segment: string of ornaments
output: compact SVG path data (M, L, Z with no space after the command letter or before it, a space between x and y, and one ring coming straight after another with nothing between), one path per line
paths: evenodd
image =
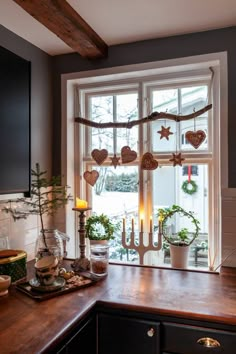
M154 112L150 115L138 121L134 121L125 123L114 122L106 123L99 123L80 117L75 118L75 121L83 124L97 128L109 128L111 127L116 128L120 127L130 129L135 125L146 123L148 123L157 119L170 119L175 120L176 124L184 120L194 119L194 130L190 130L185 133L185 138L195 149L199 148L206 138L206 133L202 130L196 130L195 122L195 118L201 115L212 108L212 104L206 106L202 109L196 112L195 111L191 114L184 116L169 114L166 112ZM115 135L113 135L113 144L114 154L111 158L110 156L111 164L116 169L120 162L123 164L131 163L137 159L137 152L133 150L127 145L122 147L120 153L120 157L117 156ZM143 154L141 161L141 170L154 170L158 168L158 162L149 151ZM93 160L100 166L108 159L108 149L94 149L91 153ZM99 177L99 173L96 169L91 171L85 171L83 175L86 182L92 186L94 186ZM160 136L160 140L165 138L168 142L172 137L173 133L170 126L168 127L161 125L161 130L156 131ZM182 162L186 160L182 156L181 152L178 152L176 146L176 151L169 160L169 161L173 163L173 167L178 166L182 166Z
M128 146L123 146L120 152L120 157L117 157L116 151L114 151L114 156L110 158L111 162L111 166L115 168L120 164L120 159L122 164L131 163L137 159L137 152L133 150ZM197 130L190 131L190 130L185 133L185 138L195 149L199 148L206 138L206 133L202 130ZM151 152L145 152L141 159L141 169L146 170L154 170L158 168L158 162L153 156ZM107 160L108 156L108 149L94 149L91 153L93 160L100 166ZM85 171L83 176L86 182L92 186L94 186L96 182L99 177L99 173L96 169L91 171ZM181 153L176 151L176 153L172 153L172 157L168 160L173 163L173 167L178 166L176 165L182 166L182 162L186 159L183 158ZM170 131L171 127L167 127L161 126L161 130L158 130L157 133L160 134L160 140L164 138L169 141L169 140L174 133ZM194 124L194 130L195 128L195 122Z

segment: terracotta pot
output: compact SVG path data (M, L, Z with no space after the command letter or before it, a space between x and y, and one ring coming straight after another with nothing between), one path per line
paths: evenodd
M171 265L173 268L177 268L186 269L188 265L188 259L190 246L178 246L170 244L170 251Z
M108 245L108 240L90 240L90 245L96 245L94 244L104 245Z

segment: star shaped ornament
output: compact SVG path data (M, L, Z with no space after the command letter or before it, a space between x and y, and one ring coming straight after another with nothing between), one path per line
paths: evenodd
M168 140L169 140L169 135L172 135L173 133L174 132L170 132L171 127L164 128L166 127L162 126L161 125L161 130L156 132L159 133L161 135L160 138L160 139L165 138Z
M173 166L175 167L177 165L182 166L182 161L186 160L183 158L182 159L181 153L177 154L173 153L172 155L173 157L168 161L173 162Z
M119 163L120 158L117 157L115 153L114 155L111 159L112 163L110 164L113 165L116 170L117 165L120 165L120 161Z

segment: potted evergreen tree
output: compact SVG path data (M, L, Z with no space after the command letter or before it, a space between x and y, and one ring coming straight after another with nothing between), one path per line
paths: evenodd
M60 257L58 258L63 258L63 240L68 239L68 236L56 229L48 229L44 226L46 225L45 216L53 216L57 210L67 204L68 200L73 198L67 193L69 186L61 186L61 176L54 176L50 179L46 178L47 171L41 171L39 163L36 163L35 169L31 169L31 174L32 178L31 185L31 198L20 198L16 201L23 204L23 208L4 208L4 211L11 214L15 221L22 218L26 219L30 215L38 215L40 220L41 230L36 243L36 258L40 258L44 255L57 253L59 254L54 254Z

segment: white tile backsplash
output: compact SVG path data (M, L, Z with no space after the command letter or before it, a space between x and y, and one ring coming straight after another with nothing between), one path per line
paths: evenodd
M0 237L3 236L3 237L5 236L9 238L10 230L10 219L8 218L9 219L4 219L0 220Z
M10 213L2 212L2 208L10 204L7 203L0 203L0 236L8 236L10 248L23 250L27 252L27 261L34 259L35 253L35 243L38 235L41 229L40 219L38 215L30 215L25 219L14 220ZM44 216L44 228L52 228L54 227L63 232L65 227L64 220L64 209L61 207L60 212L54 221L51 216ZM60 221L58 225L56 221Z
M222 191L222 261L225 260L223 265L230 267L236 267L236 189L226 189Z

